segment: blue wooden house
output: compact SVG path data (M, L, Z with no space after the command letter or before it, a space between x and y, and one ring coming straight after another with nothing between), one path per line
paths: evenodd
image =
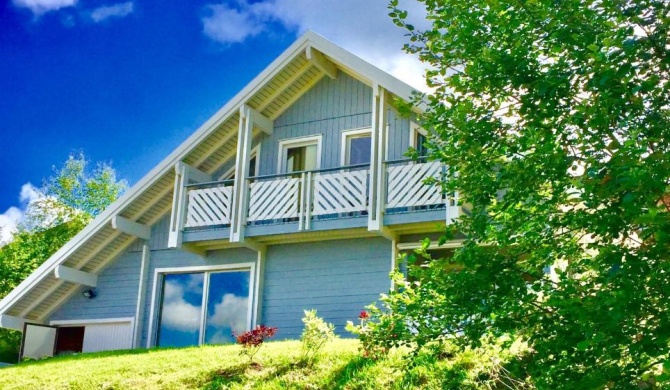
M439 176L444 168L437 162L410 161L403 156L410 146L421 148L426 133L408 118L398 114L396 101L410 99L414 89L314 33L307 32L172 153L0 302L0 326L24 331L23 356L46 357L55 353L232 342L231 334L263 324L279 327L279 338L297 338L301 334L303 309L317 309L320 316L335 324L340 334L347 320L355 320L362 309L392 287L388 276L401 252L417 247L421 238L439 236L441 229L461 212L453 197L446 197L438 187L423 184L426 177Z

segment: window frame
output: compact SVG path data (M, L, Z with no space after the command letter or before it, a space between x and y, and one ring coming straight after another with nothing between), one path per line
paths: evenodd
M364 138L368 137L372 139L372 131L371 127L365 127L361 128L344 130L341 133L340 161L340 166L344 167L351 165L349 161L350 159L350 144L349 140L356 138ZM372 159L372 149L370 152L370 159Z
M250 177L255 177L259 175L259 160L261 144L259 143L253 148L251 150L249 157L250 161L254 156L256 158L256 162L255 171L253 174L249 172ZM231 180L233 175L235 174L236 168L236 164L233 164L233 166L227 170L221 175L219 176L218 181Z
M240 263L205 266L175 267L157 268L154 271L149 324L147 335L147 349L158 345L158 333L160 312L162 305L162 293L165 275L174 274L204 273L202 305L200 315L200 325L198 346L204 345L207 315L207 304L209 292L209 282L211 273L243 271L247 271L250 273L249 286L249 301L247 309L246 327L246 331L251 330L252 326L256 320L258 298L256 292L256 285L258 282L256 279L256 262L244 262Z
M288 149L312 145L316 145L317 149L316 158L316 170L319 170L321 166L322 148L322 134L317 135L284 139L279 141L278 146L277 174L287 173L285 165Z
M426 138L428 138L428 132L418 124L414 122L410 122L410 130L409 147L416 149L418 149L417 140L417 136L420 134Z

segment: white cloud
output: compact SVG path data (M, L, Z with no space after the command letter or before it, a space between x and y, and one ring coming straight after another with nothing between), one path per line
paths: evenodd
M9 242L12 238L19 223L23 221L28 207L33 203L42 197L37 188L30 183L25 183L21 188L19 199L20 205L19 207L13 206L0 215L0 246Z
M220 4L207 6L213 12L202 20L205 34L212 39L225 44L241 42L269 28L271 22L278 22L288 30L301 34L308 30L312 30L418 89L427 90L423 76L424 66L418 59L403 52L402 47L408 40L404 30L394 25L389 16L385 1L335 0L321 0L316 7L313 0L266 0L251 4L244 0L237 0L236 9ZM415 0L406 0L401 2L401 7L408 10L409 20L419 29L429 27L429 22L425 20L425 8Z
M266 18L254 11L254 7L244 4L244 9L238 10L231 8L224 4L217 4L207 6L208 15L202 18L203 26L203 31L208 37L223 44L243 42L246 38L259 34L263 29Z
M119 18L124 17L130 14L134 11L134 6L133 2L125 2L109 6L102 6L93 10L90 15L91 19L95 22L100 22L105 20L109 18Z
M240 297L233 294L224 294L221 301L215 305L214 311L212 315L208 317L208 326L214 326L218 328L228 328L235 332L243 332L246 328L248 304L248 297Z
M184 289L182 285L176 282L166 282L164 290L164 298L161 322L162 326L172 329L184 332L194 332L198 330L200 326L200 308L187 302L183 299L184 293Z
M39 16L47 12L57 10L63 8L70 7L76 5L77 0L13 0L13 4L18 7L26 8L30 9L35 16Z

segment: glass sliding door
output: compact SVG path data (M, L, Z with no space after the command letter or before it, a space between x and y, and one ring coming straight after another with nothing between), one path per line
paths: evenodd
M161 296L158 316L157 345L164 347L179 347L203 344L213 344L230 343L235 341L233 333L242 333L250 327L251 287L251 269L236 269L234 270L218 270L188 273L170 273L162 274Z
M180 347L199 344L200 338L203 295L204 273L183 273L179 274L167 274L163 276L162 297L157 341L159 346L165 346Z
M213 273L209 275L207 306L207 316L204 342L208 344L218 344L236 342L233 333L243 333L247 328L247 321L249 317L250 297L250 271L221 272Z

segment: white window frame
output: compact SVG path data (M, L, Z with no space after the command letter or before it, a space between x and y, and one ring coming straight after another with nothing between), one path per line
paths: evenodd
M417 148L416 141L417 135L420 134L424 136L424 137L428 137L428 132L419 125L417 123L411 122L410 123L410 133L409 146L416 149Z
M348 163L349 157L349 140L355 138L364 138L367 134L371 139L372 135L372 131L371 127L366 127L362 128L346 130L341 132L340 164L343 167L351 164ZM371 159L372 157L372 149L370 152Z
M256 295L256 262L244 262L231 264L204 266L157 268L154 271L153 286L150 311L151 314L147 336L147 349L157 344L159 310L161 295L159 291L163 284L163 275L170 274L178 274L202 272L203 273L211 273L237 271L250 271L249 294L249 299L247 311L246 331L251 330L252 325L255 321L255 303L258 298ZM206 277L203 282L203 304L201 310L201 317L199 341L198 345L203 345L204 343L207 309L205 292L208 291L208 285L209 277Z
M256 157L256 161L255 172L248 173L252 176L259 176L259 166L260 166L259 162L260 150L261 144L260 143L254 147L250 152L249 159ZM218 181L228 180L234 175L236 168L235 164L223 174L218 178Z
M323 136L321 134L312 136L284 139L279 141L279 150L277 164L277 174L286 173L285 163L288 149L293 148L312 145L316 144L317 148L316 163L316 170L320 169L321 165L322 147L322 140Z

